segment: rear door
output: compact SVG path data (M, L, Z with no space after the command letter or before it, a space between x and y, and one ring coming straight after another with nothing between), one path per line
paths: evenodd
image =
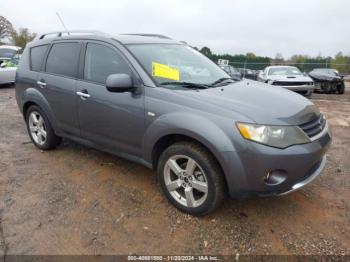
M100 42L87 42L85 49L85 55L82 64L81 80L78 81L77 88L77 92L85 93L86 97L81 96L78 100L79 110L79 119L82 137L110 151L120 151L137 156L141 155L142 141L144 130L144 96L140 86L140 91L138 94L129 92L119 93L111 92L106 89L106 79L111 74L125 73L133 77L136 86L136 73L118 49L106 43Z
M79 61L81 46L81 42L77 41L61 41L59 42L54 42L51 47L47 56L44 72L39 73L38 81L37 84L48 101L61 130L68 134L76 136L80 136L80 131L77 113L77 102L76 89Z

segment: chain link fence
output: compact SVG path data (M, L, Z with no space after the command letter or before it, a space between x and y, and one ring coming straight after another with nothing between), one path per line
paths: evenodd
M299 68L302 72L306 72L307 73L311 71L316 68L330 68L337 69L340 73L341 74L346 75L350 75L350 64L345 64L323 63L313 63L307 62L303 63L287 62L278 63L264 62L241 62L229 61L229 64L236 68L241 68L255 70L263 70L268 66L275 66L279 65L283 66L284 65L295 66Z

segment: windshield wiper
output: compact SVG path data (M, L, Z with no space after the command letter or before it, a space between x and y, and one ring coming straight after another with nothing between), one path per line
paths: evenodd
M162 85L172 85L185 87L199 89L206 89L210 87L209 85L205 84L196 83L188 82L183 82L179 81L181 82L163 82L159 84Z
M231 80L230 84L231 83L235 82L234 81L232 78L224 77L222 78L221 78L210 84L209 86L214 87L219 85L219 84L229 80Z

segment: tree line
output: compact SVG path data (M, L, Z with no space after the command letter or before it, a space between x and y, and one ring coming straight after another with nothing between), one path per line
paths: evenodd
M228 60L231 65L237 68L246 68L254 70L262 70L266 67L272 65L289 65L298 67L301 71L305 72L309 72L315 68L331 68L336 69L340 72L346 74L350 74L350 56L347 56L340 52L334 57L322 57L320 54L316 57L312 57L305 55L294 55L288 59L283 58L282 54L278 53L276 54L275 58L258 56L253 53L230 55L232 54L216 54L211 51L210 48L206 46L200 49L194 47L198 50L203 54L216 63L217 63L219 59L223 59Z
M6 43L6 42L10 42L11 44L22 48L22 50L23 50L26 44L31 41L36 37L36 33L32 33L26 28L20 28L17 30L13 27L12 23L9 20L2 16L0 16L0 45L2 45Z
M344 74L350 74L350 56L345 56L341 51L334 57L323 57L320 55L316 57L312 57L305 55L295 55L288 59L283 58L282 54L277 53L275 58L258 56L253 53L239 54L231 55L233 54L213 54L210 48L205 46L200 49L193 47L213 61L217 63L219 59L224 59L229 61L231 65L237 68L247 68L255 70L261 70L270 65L290 65L297 66L302 72L308 72L315 68L333 68ZM36 37L36 33L32 33L26 28L20 28L16 31L15 29L10 21L4 17L0 15L0 45L4 44L5 41L9 42L14 45L22 48L22 51L26 44L31 41Z

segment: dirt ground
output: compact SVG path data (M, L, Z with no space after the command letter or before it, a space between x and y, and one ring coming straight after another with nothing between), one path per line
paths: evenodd
M312 99L328 117L333 135L333 143L329 152L326 167L322 174L311 184L299 191L286 196L260 199L256 198L242 201L229 200L217 211L203 218L196 218L183 214L170 205L160 191L154 172L140 165L67 141L54 151L44 152L35 148L27 135L25 125L16 104L14 88L7 86L0 88L0 255L9 254L162 254L213 254L217 255L246 254L350 254L350 84L345 95L333 95L315 94Z

